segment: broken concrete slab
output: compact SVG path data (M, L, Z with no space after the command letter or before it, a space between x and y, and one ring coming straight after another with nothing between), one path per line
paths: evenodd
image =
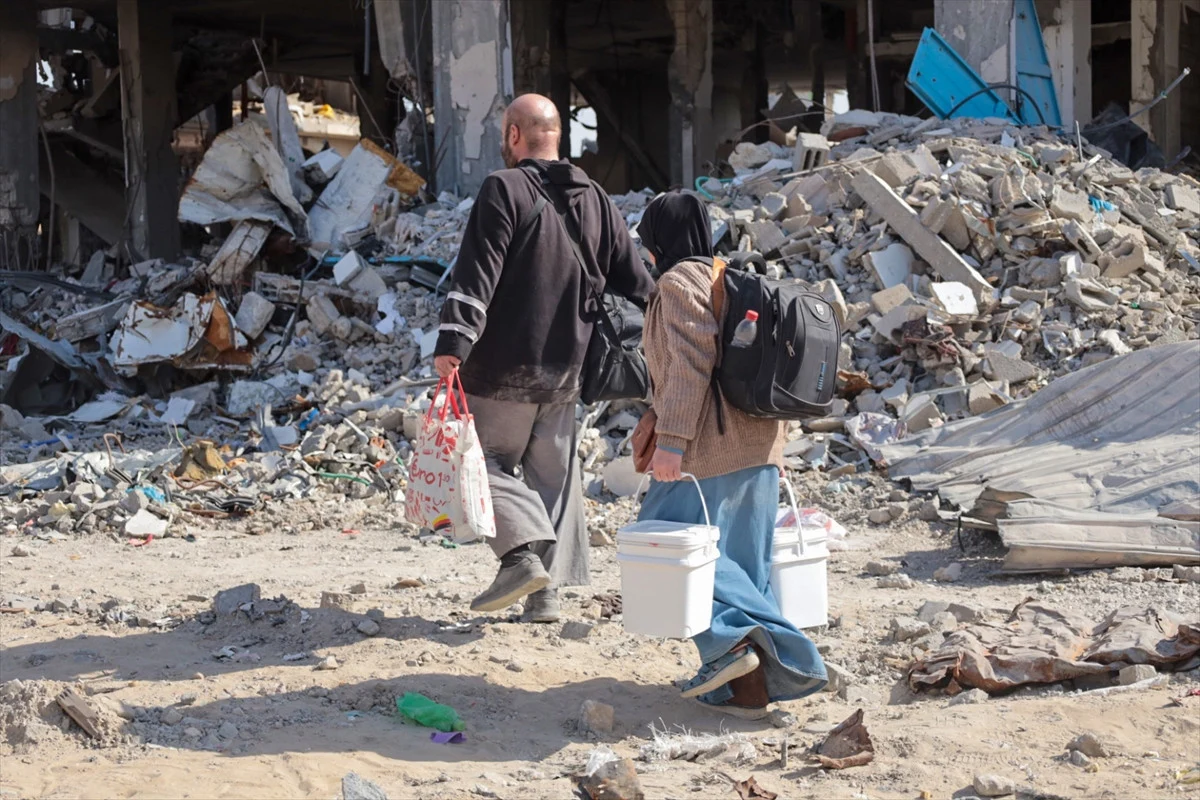
M1082 223L1090 222L1095 216L1088 197L1086 193L1059 186L1054 189L1051 203L1050 212L1060 218L1072 219Z
M899 283L891 287L874 293L871 297L871 305L879 315L885 315L898 306L910 303L914 298L907 285Z
M984 375L989 380L1014 384L1034 379L1040 375L1040 371L1036 366L1021 359L1008 356L995 352L988 355L984 362Z
M893 243L883 250L866 254L863 258L864 265L868 268L875 279L876 285L882 290L887 290L904 283L911 274L914 258L912 250L906 245L899 243Z
M944 279L959 282L968 286L982 305L991 306L993 290L990 284L969 264L944 241L922 225L918 216L890 187L874 174L862 171L852 182L853 189L866 201L869 206L883 217L890 227L894 230Z
M276 310L276 305L252 290L244 295L235 318L235 322L240 330L250 339L255 339L265 330Z
M949 281L931 284L930 288L934 301L947 313L953 316L961 316L972 317L978 315L979 307L976 298L968 286L958 282Z
M272 227L270 223L253 220L243 220L236 225L206 269L209 279L216 285L228 286L239 282L259 254L266 242Z

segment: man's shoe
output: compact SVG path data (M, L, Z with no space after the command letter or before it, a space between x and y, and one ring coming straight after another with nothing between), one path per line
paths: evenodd
M491 612L504 609L526 596L543 589L549 585L551 578L538 557L533 552L524 552L513 558L511 564L501 566L493 583L471 603L471 610L477 612Z
M522 622L541 623L554 623L560 621L561 615L557 590L548 588L530 594L525 600L523 617Z

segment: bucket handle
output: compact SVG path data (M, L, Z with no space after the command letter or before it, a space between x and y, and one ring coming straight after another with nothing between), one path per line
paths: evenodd
M705 524L711 528L712 525L707 504L700 487L698 479L692 473L682 473L683 477L691 480L696 486L700 499L705 519ZM635 494L635 498L641 497L652 475L648 472L641 481Z
M806 545L798 506L794 490L790 482L782 474L779 481L784 487L789 498L795 520L800 548L801 556L806 555Z

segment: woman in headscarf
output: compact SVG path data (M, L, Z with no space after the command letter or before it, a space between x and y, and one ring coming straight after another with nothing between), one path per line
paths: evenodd
M703 664L696 676L684 685L682 695L717 710L753 720L767 715L769 703L800 698L820 690L826 683L826 670L813 642L782 616L769 584L785 429L784 423L754 418L730 406L713 391L711 380L718 357L723 309L714 309L711 234L707 209L697 195L673 191L650 202L637 231L662 276L647 311L643 340L653 386L656 444L650 467L654 479L643 503L640 518L703 524L704 515L696 485L683 476L694 475L720 535L711 628L693 638ZM717 403L721 404L722 431L718 423Z

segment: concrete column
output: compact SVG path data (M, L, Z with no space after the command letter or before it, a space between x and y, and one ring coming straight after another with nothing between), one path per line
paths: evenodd
M1011 80L1010 70L1011 60L1008 52L1013 6L1012 0L934 0L935 28L970 66L988 82L1007 82Z
M1180 47L1179 32L1182 25L1182 9L1180 0L1131 0L1131 63L1132 73L1131 112L1149 103L1180 73ZM1174 158L1181 148L1181 95L1176 90L1149 112L1135 117L1135 122L1148 131L1168 160Z
M537 93L550 98L556 105L565 128L560 148L560 155L565 158L570 154L569 120L571 111L571 81L567 58L565 27L566 19L566 3L549 0L520 0L511 4L513 44L514 94Z
M1 0L0 5L0 269L32 268L37 262L38 246L36 228L40 211L38 118L36 68L38 51L37 28L38 17L36 0Z
M169 5L155 0L118 0L118 19L127 174L126 200L132 248L137 258L175 258L180 246L178 215L179 185L179 165L171 146L177 115L174 62L171 51L172 32Z
M504 109L513 96L513 63L509 25L509 4L504 0L438 0L432 3L432 21L436 128L435 133L436 189L463 195L473 195L489 173L503 167L501 122Z
M1063 123L1068 130L1073 130L1074 120L1084 124L1092 118L1092 73L1090 53L1092 43L1091 26L1091 4L1064 0L1060 0L1054 12L1055 23L1044 27L1043 34L1052 70Z
M675 27L675 46L668 64L668 84L671 95L669 114L670 143L669 148L671 181L691 188L705 161L711 161L714 157L712 96L713 92L712 60L712 35L713 15L712 0L666 0L667 8Z

